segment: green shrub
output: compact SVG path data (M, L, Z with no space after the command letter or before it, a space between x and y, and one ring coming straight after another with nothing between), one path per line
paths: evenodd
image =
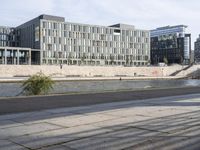
M34 75L29 78L28 80L24 81L22 86L23 88L23 92L27 95L43 95L48 94L48 93L53 87L54 81L50 78L52 77L47 76L42 73L38 73Z

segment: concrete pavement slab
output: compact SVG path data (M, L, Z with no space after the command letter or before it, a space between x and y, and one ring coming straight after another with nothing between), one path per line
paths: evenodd
M28 150L28 149L24 147L14 143L7 140L0 140L0 150Z
M53 124L62 126L67 127L79 126L84 125L92 124L98 122L106 121L107 120L111 121L116 118L118 117L110 116L101 114L97 114L95 115L87 115L81 116L80 114L80 117L67 117L52 119L50 119L46 122Z
M170 149L183 149L187 148L198 149L200 138L200 107L198 107L200 95L191 95L191 97L187 96L160 98L162 99L152 99L141 101L133 101L114 103L95 105L84 107L63 108L59 109L47 110L36 112L0 116L0 139L8 139L9 141L4 140L4 143L9 142L15 146L19 146L19 148L40 149L46 150L49 149L78 149L82 150L97 149L140 149L166 149L166 147Z
M191 145L192 148L192 142L186 137L153 137L155 138L150 138L145 140L145 141L138 143L129 147L127 147L123 150L135 150L133 149L140 150L180 150L186 150L190 149L188 146L189 145ZM192 150L196 150L194 149L192 149Z
M20 136L29 134L38 133L51 130L59 129L61 127L54 125L53 125L46 123L42 123L38 124L24 125L23 125L15 127L3 129L0 129L0 139L7 139Z
M62 143L77 139L84 138L96 135L105 133L110 132L110 130L92 126L90 125L86 125L82 126L68 128L65 128L57 130L55 130L47 132L34 134L22 136L21 137L13 138L10 140L21 145L23 145L30 148L35 149L53 145L60 144L61 145Z
M49 146L39 149L42 150L74 150L66 146L62 145L55 145L57 146L53 145L55 146Z
M131 146L144 141L150 137L158 135L163 135L159 132L155 132L157 131L151 132L147 131L149 130L145 130L134 128L128 127L130 128L125 127L125 128L101 135L99 135L92 137L81 139L66 143L63 145L66 145L74 149L82 150L81 149L85 150L90 149L88 150L103 149L107 149L120 150L129 146Z
M2 129L14 127L24 125L23 123L13 122L15 121L9 120L2 120L4 121L0 121L0 129Z

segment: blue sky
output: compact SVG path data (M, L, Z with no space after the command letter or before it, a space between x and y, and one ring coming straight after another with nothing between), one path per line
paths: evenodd
M41 14L48 14L66 17L66 21L72 22L93 24L104 25L109 25L117 23L121 23L132 24L136 26L136 28L147 29L153 29L157 27L169 25L173 25L184 24L189 26L188 32L192 33L192 37L193 43L200 33L200 0L1 0L0 17L0 25L9 26L16 26L27 21L31 18L36 17Z

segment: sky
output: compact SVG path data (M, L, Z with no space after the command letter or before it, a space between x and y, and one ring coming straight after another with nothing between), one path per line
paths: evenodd
M188 33L192 33L192 45L200 33L200 0L1 0L0 15L0 26L10 26L14 27L19 25L25 22L42 14L46 14L60 16L65 17L66 21L69 22L84 23L89 24L104 25L106 26L118 23L122 23L134 25L139 29L145 29L149 30L154 29L158 27L170 25L179 25L181 24L188 25Z

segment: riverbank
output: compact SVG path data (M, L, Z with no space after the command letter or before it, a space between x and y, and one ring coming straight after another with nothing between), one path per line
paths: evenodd
M63 65L62 70L59 65L40 65L42 66L36 65L31 66L25 65L0 65L0 77L6 78L13 77L25 77L33 75L39 72L41 72L45 74L46 75L53 77L63 77L72 78L76 77L85 78L108 77L160 77L165 77L169 76L175 72L180 70L185 67L184 66L176 65L172 66L160 67L156 66L142 67L134 67L114 66L73 66Z
M57 82L68 81L97 81L114 80L173 80L184 79L184 77L176 76L160 77L131 77L119 76L117 77L53 77L52 79ZM28 79L28 77L1 77L0 79L0 83L15 83L24 81Z

